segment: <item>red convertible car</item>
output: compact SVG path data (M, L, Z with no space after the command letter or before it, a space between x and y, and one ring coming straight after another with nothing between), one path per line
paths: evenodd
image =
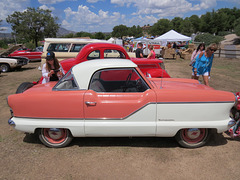
M17 50L7 56L12 57L25 57L29 59L29 61L41 61L41 59L42 51L41 51L38 49L32 50L34 51L27 49L29 50Z
M141 137L145 136L152 137L176 137L177 142L184 147L194 148L202 146L207 142L211 133L221 133L227 130L233 122L230 116L230 110L234 106L236 99L233 93L215 90L196 81L191 79L161 78L146 78L136 64L129 60L123 59L110 59L106 60L94 60L83 62L72 67L64 77L58 82L51 82L44 84L38 84L21 93L8 96L8 104L10 108L12 116L8 122L18 130L29 133L37 133L42 143L49 147L65 147L70 143L73 137Z

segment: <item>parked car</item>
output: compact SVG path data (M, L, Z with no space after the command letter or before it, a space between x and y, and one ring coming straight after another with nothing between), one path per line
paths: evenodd
M12 53L7 56L9 57L25 57L29 59L29 61L41 61L41 57L42 53L39 48L37 48L33 50L25 49L27 50L17 50Z
M145 75L150 75L148 76L159 78L159 77L170 78L170 76L165 70L164 64L162 60L157 59L135 58L130 58L128 54L125 49L121 46L116 44L106 43L92 43L84 46L79 53L76 58L72 58L61 61L61 64L64 70L67 71L73 66L79 63L86 61L97 59L106 59L113 58L124 59L128 59L132 61L136 64L138 65L138 66Z
M51 82L44 84L38 84L29 88L21 93L15 94L8 96L8 104L10 108L12 116L9 120L9 124L13 126L18 130L29 133L36 133L43 144L49 147L64 147L68 145L74 137L141 137L145 136L150 137L176 137L177 142L183 147L194 148L202 146L206 143L210 135L215 132L221 133L229 129L232 120L229 115L232 108L236 100L233 93L215 90L212 88L204 85L195 80L189 79L161 78L146 78L136 64L129 60L123 59L114 59L106 59L86 61L76 65L58 82Z
M25 65L27 65L29 61L29 59L25 57L8 57L9 53L10 54L18 48L21 46L17 45L15 46L14 46L0 53L0 67L2 70L2 72L7 72L13 69L18 69Z

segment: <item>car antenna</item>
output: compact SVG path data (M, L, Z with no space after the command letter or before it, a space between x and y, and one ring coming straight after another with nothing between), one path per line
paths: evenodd
M163 68L162 71L161 81L161 85L160 89L164 88L163 87Z

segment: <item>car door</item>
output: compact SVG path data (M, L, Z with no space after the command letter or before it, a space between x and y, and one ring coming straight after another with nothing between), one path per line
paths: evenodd
M100 70L93 75L89 85L89 90L85 92L84 99L85 129L85 135L88 136L153 136L156 132L156 97L155 92L151 89L134 68L129 68L127 69L116 69Z

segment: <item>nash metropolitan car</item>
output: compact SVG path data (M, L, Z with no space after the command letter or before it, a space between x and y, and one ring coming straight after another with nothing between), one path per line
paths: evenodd
M176 137L177 142L184 147L194 148L202 146L207 142L211 133L221 133L227 130L231 124L230 109L234 106L236 99L233 93L215 90L202 84L195 80L189 79L165 78L146 78L136 64L129 60L109 59L107 60L97 60L87 61L73 66L63 78L57 82L51 82L44 84L38 84L21 93L8 96L8 104L10 108L12 116L8 122L18 130L29 133L37 133L42 143L49 147L65 147L70 143L73 137Z

